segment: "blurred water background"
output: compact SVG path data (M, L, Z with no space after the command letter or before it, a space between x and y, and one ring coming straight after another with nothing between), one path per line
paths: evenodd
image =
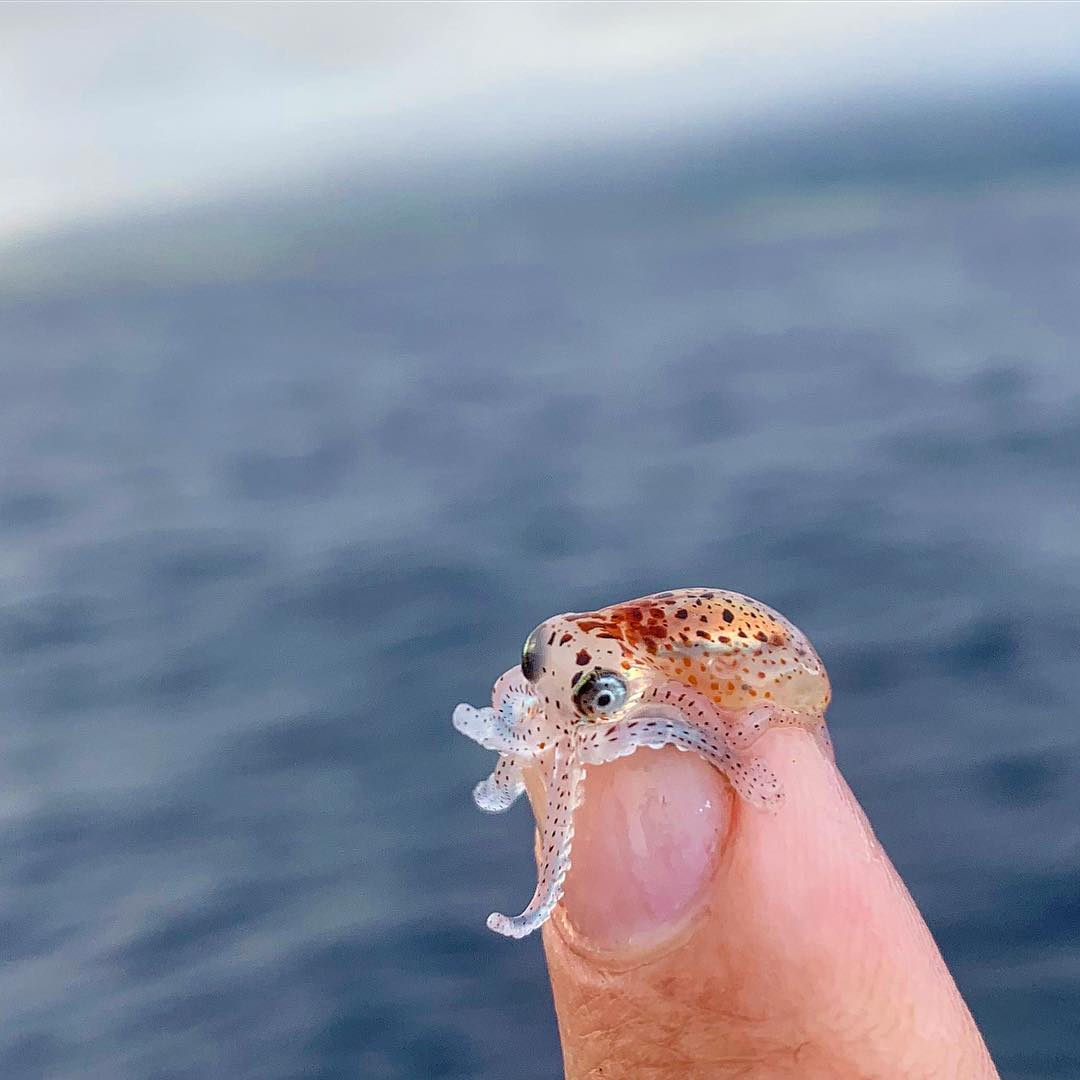
M1001 5L232 7L8 6L1 13L0 116L6 117L0 244L0 1074L7 1078L554 1077L561 1060L538 939L509 944L484 930L487 911L517 909L531 889L529 813L484 817L468 801L489 757L450 731L451 707L480 699L545 616L693 583L733 587L773 604L810 633L832 673L838 758L930 923L1007 1078L1080 1076L1080 735L1076 707L1080 613L1080 19L1070 5Z

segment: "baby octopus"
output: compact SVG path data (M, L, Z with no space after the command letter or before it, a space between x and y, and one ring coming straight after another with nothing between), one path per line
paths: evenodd
M699 754L723 773L739 796L753 806L772 811L784 797L775 774L751 752L754 741L770 727L794 724L812 732L825 752L832 755L824 715L831 696L826 669L805 635L778 613L754 599L724 590L696 588L655 594L595 611L554 616L540 624L526 639L520 664L495 682L492 707L457 706L452 717L455 729L500 755L493 773L473 789L475 804L489 812L505 812L524 790L523 767L538 765L548 800L541 822L540 870L534 896L523 912L514 918L494 912L486 921L490 929L513 938L525 937L543 924L559 901L570 864L574 813L581 800L585 769L633 753L637 748L670 746Z

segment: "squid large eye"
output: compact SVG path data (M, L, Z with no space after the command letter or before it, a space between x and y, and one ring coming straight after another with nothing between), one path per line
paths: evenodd
M522 652L521 669L524 676L530 683L535 682L541 671L539 644L537 638L538 626L525 641Z
M587 716L617 710L626 699L626 685L618 675L609 671L595 670L582 676L573 688L573 701L579 712Z

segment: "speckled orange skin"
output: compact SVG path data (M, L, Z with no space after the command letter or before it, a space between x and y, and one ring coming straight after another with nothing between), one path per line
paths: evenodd
M597 767L642 748L672 747L702 756L724 774L739 797L753 807L775 812L784 800L781 785L766 763L751 752L755 740L772 726L801 726L812 732L825 752L832 755L824 717L831 695L824 666L806 637L785 618L757 600L725 590L699 588L660 593L594 611L559 615L544 621L529 635L520 666L509 670L495 682L491 707L458 706L452 719L456 729L500 756L494 772L473 790L478 807L493 813L507 810L524 790L523 769L538 769L548 801L538 814L541 831L539 875L534 897L520 916L490 915L487 926L504 935L521 938L541 926L559 901L571 861L575 809L579 805L587 767Z
M693 688L724 710L742 710L770 702L783 710L798 714L808 728L818 729L832 694L825 668L806 636L784 617L759 601L729 591L701 588L655 594L593 612L559 615L545 621L535 632L541 675L534 685L546 708L570 709L571 685L589 668L619 671L627 682L628 696L617 713L596 715L592 721L610 721L632 712L647 690L659 681L673 680Z

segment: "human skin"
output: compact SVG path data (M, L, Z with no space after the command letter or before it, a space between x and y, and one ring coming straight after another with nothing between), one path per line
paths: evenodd
M838 770L810 733L795 728L768 731L754 746L783 783L787 798L777 813L761 812L735 797L723 775L695 754L649 749L588 769L577 814L573 864L563 899L542 931L568 1080L776 1078L886 1080L982 1080L999 1074L919 912ZM530 769L525 778L534 812L544 812L541 774Z

